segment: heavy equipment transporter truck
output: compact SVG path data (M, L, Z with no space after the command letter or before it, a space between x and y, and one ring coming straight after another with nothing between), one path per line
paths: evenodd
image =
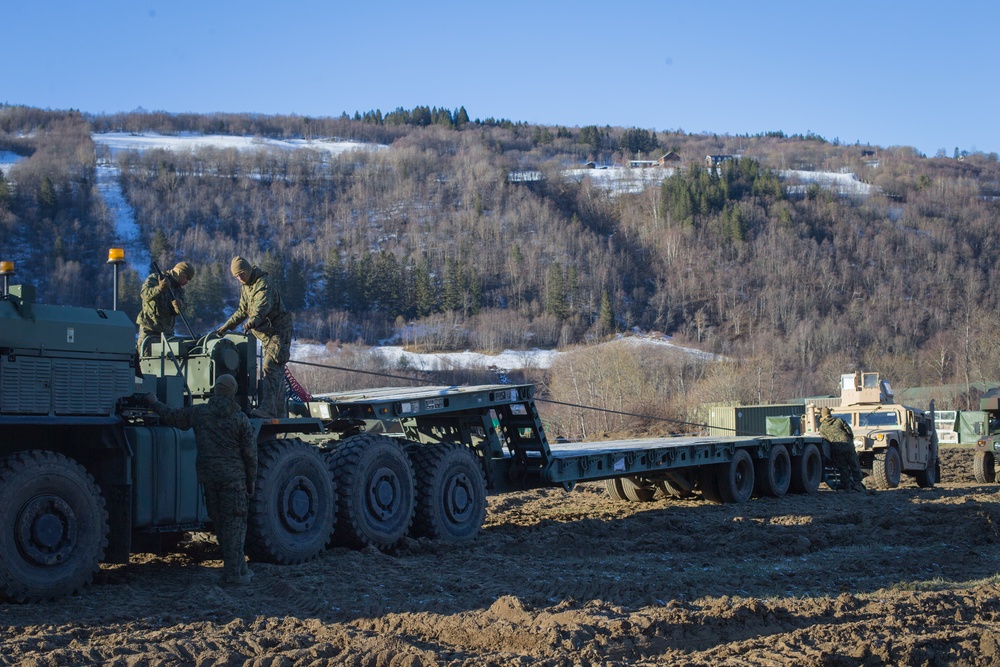
M827 450L819 437L691 437L584 443L549 443L531 385L489 385L466 387L385 388L332 394L290 404L291 418L251 420L257 434L259 469L248 517L247 553L253 560L291 565L313 559L332 543L392 551L408 534L458 542L474 539L484 521L487 494L543 486L571 489L579 482L604 480L609 493L620 500L648 501L663 494L683 497L699 493L712 502L742 503L755 495L782 496L789 492L814 493L822 480ZM102 563L127 563L132 552L170 549L188 532L206 529L208 519L195 470L194 432L163 426L141 398L149 391L173 407L206 401L218 376L229 373L238 379L237 400L249 412L257 394L256 339L239 333L198 338L160 338L147 357L136 357L136 327L122 311L37 304L33 286L7 284L6 274L0 301L0 600L42 601L73 593L89 583Z

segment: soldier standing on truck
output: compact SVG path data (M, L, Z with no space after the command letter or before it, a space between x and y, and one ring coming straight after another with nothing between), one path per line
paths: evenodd
M822 407L821 412L821 420L819 428L819 434L830 443L832 462L837 469L841 480L840 485L840 490L861 491L866 490L862 483L863 476L853 442L854 438L852 429L843 419L833 416L828 407Z
M197 446L196 467L198 479L203 488L206 507L223 555L223 583L237 585L247 584L253 576L246 563L245 544L249 498L254 495L257 470L257 451L253 428L234 396L237 390L237 382L232 375L225 374L217 377L213 395L204 403L176 410L156 400L155 394L147 394L147 401L160 417L163 424L185 430L193 427Z
M170 270L162 274L156 272L147 277L141 288L141 310L136 320L139 327L137 348L141 357L148 354L152 342L163 334L173 336L176 317L181 314L184 305L181 299L184 286L194 277L194 269L190 263L183 261L178 263Z
M261 343L263 359L262 368L261 395L258 401L258 408L251 414L258 417L271 418L286 416L284 383L285 379L284 368L289 359L293 327L293 317L291 312L285 309L279 294L266 273L238 255L231 261L231 273L242 284L238 309L216 333L221 336L245 321L244 332L253 334Z

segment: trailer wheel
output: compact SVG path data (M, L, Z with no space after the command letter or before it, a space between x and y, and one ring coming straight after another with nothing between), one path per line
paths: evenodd
M297 439L265 441L260 448L255 494L250 500L248 515L247 552L253 560L282 564L298 564L312 559L319 555L330 541L336 522L336 488L327 464L319 450Z
M873 461L872 474L877 488L882 489L889 489L896 488L899 484L901 476L901 463L900 456L897 449L890 445L886 449L876 453Z
M621 479L622 485L622 489L627 499L632 502L650 502L654 500L656 490L654 485L637 477L627 477Z
M993 451L975 451L974 462L974 475L977 482L981 484L992 483L996 483L996 476L995 455Z
M414 470L416 497L415 512L411 534L451 542L461 542L473 540L479 531L485 518L487 501L484 472L475 454L466 447L458 444L429 445L418 445L406 448Z
M0 597L17 602L44 601L74 593L90 582L103 559L108 542L109 520L104 500L94 478L77 462L60 454L44 451L28 451L15 454L0 461L0 538Z
M750 499L753 491L755 478L754 463L749 453L744 449L737 449L730 461L719 465L718 487L722 500L726 503L743 503Z
M408 457L397 439L385 435L363 434L345 440L332 454L331 469L335 471L339 496L338 529L334 535L335 542L360 548L371 545L383 551L390 550L400 543L409 530L415 512L415 488L413 471Z
M916 472L914 476L919 487L924 488L933 488L938 481L939 466L936 454L933 459L929 461L926 469Z
M625 494L621 478L609 478L604 480L605 488L606 491L611 498L617 501L628 502L629 498Z
M817 446L813 443L809 443L804 446L802 455L792 458L792 464L790 488L792 492L802 494L812 494L817 492L823 476L824 467L822 454Z
M722 474L721 467L717 464L701 465L697 470L698 486L704 499L716 504L724 503L721 495L719 478Z
M792 471L792 462L787 448L783 445L776 445L770 448L767 459L758 460L755 471L759 495L780 498L788 492L791 483Z
M655 484L659 496L681 499L689 498L695 495L694 490L697 483L697 478L688 471L667 472L665 477L656 481Z

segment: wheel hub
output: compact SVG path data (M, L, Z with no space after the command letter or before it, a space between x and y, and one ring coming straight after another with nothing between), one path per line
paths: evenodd
M378 469L372 477L368 490L369 509L373 515L380 520L386 520L393 516L396 511L396 506L400 498L401 488L399 478L393 470L384 467Z
M468 519L473 509L472 494L470 493L471 485L469 478L463 472L454 475L447 480L445 491L445 511L450 521L454 523L461 523Z
M315 519L315 500L318 494L315 486L310 479L304 476L295 476L288 480L281 495L281 514L282 520L286 527L293 532L306 532L311 528Z
M78 526L76 516L71 506L58 496L50 495L42 495L34 497L24 505L18 517L16 527L16 538L19 549L26 559L37 565L55 565L65 561L70 555L77 540Z

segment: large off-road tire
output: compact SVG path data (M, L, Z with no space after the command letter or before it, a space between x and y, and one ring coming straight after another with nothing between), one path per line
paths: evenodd
M779 498L785 495L790 488L792 473L792 464L790 455L787 448L783 445L773 445L770 450L767 458L761 459L756 462L756 488L758 495Z
M932 488L939 480L938 476L940 468L936 455L933 459L928 462L928 466L925 470L917 471L914 476L915 480L919 487L924 488Z
M792 471L790 485L790 489L793 493L806 494L813 494L817 492L823 478L824 466L822 453L814 443L809 443L804 446L802 455L792 458Z
M319 450L297 439L284 439L265 442L259 448L256 490L249 504L246 551L253 560L282 564L295 564L311 560L320 554L330 541L336 525L337 494L336 487L326 460Z
M109 523L104 499L93 477L78 463L63 455L46 451L25 451L0 459L0 597L17 602L44 601L71 594L91 582L103 558L108 542Z
M875 453L872 469L872 476L876 487L882 490L896 488L899 484L901 476L901 460L898 450L894 447L890 446L883 450Z
M409 459L399 441L389 436L370 434L363 434L347 439L331 453L331 468L335 474L339 497L338 521L335 542L359 548L371 545L383 551L394 549L407 534L413 519L415 508L415 487L413 470Z
M996 483L996 458L993 451L980 450L975 452L974 459L974 477L979 484Z
M449 542L463 542L473 540L478 533L485 518L487 502L484 472L475 454L468 448L460 444L440 444L436 445L414 445L406 448L414 470L416 494L415 511L411 534Z
M744 503L751 498L755 484L755 473L753 459L745 449L736 449L731 461L719 465L719 475L718 480L719 490L722 500L726 503Z

